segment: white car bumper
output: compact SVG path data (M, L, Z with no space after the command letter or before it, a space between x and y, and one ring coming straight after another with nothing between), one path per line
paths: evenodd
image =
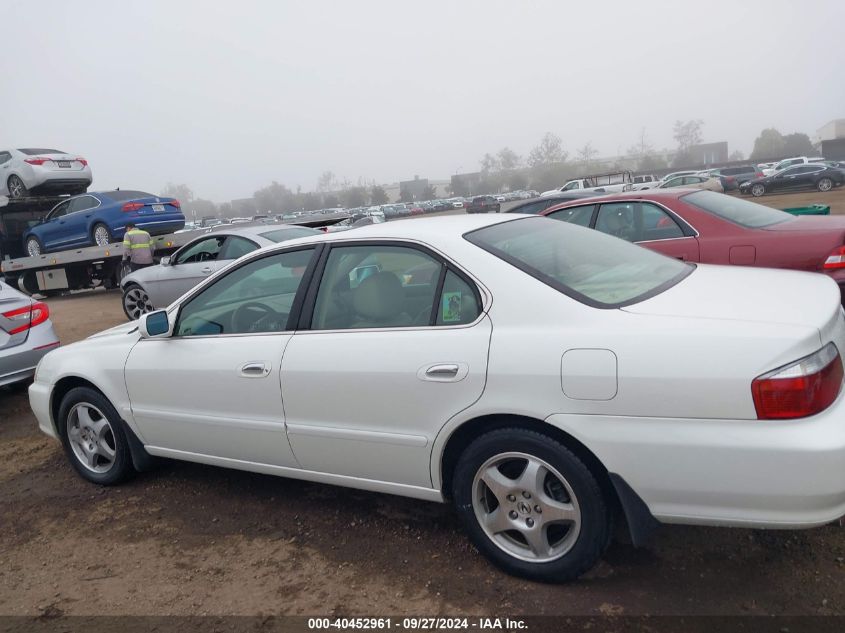
M841 393L837 401L825 412L814 417L787 421L757 420L719 420L552 415L547 421L573 435L593 452L609 471L622 477L643 500L658 521L673 523L778 528L802 528L823 525L845 515L845 396Z
M52 391L52 385L45 383L33 382L29 387L28 391L30 406L37 420L38 424L40 430L49 436L58 439L56 431L51 420L50 405L50 395Z

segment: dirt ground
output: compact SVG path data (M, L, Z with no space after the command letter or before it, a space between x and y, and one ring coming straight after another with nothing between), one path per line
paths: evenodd
M0 389L0 615L304 614L391 615L483 614L656 615L820 615L845 614L845 530L835 525L808 531L767 531L663 526L651 547L640 549L614 542L601 564L579 582L562 586L542 585L512 578L491 567L463 537L450 506L172 461L117 488L99 488L81 480L69 467L59 445L39 433L23 387ZM124 320L118 292L93 291L48 300L57 331L65 345ZM816 201L818 193L764 198L773 207ZM836 212L845 214L845 196L838 192L823 197L836 200Z

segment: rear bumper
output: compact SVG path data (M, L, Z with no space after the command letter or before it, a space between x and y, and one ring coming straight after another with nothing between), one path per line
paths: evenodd
M131 216L126 218L127 222L131 221L138 228L148 232L151 236L164 235L183 229L185 225L185 220L183 215L169 214L159 214L157 215L146 215ZM114 237L122 239L125 232L125 224L115 227L111 227Z
M0 385L5 385L29 379L34 375L36 366L42 357L59 345L59 341L51 325L47 327L41 327L48 324L41 324L32 330L24 343L0 352Z
M825 524L845 515L845 394L841 394L828 410L810 418L787 421L675 419L553 415L547 421L571 434L591 450L610 472L619 474L645 503L653 516L662 522L674 523L772 528L808 528Z

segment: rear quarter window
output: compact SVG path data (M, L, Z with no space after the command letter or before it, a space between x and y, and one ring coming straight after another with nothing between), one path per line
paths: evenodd
M747 228L761 228L794 220L793 216L785 212L740 198L711 191L702 190L682 196L681 200L694 207L726 220Z

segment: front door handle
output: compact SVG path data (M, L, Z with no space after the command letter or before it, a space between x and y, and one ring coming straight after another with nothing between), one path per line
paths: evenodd
M240 375L249 378L260 378L269 375L271 369L270 365L261 361L254 361L245 364L240 367Z
M210 267L205 267L201 269L201 272L207 274L212 272L212 268Z

